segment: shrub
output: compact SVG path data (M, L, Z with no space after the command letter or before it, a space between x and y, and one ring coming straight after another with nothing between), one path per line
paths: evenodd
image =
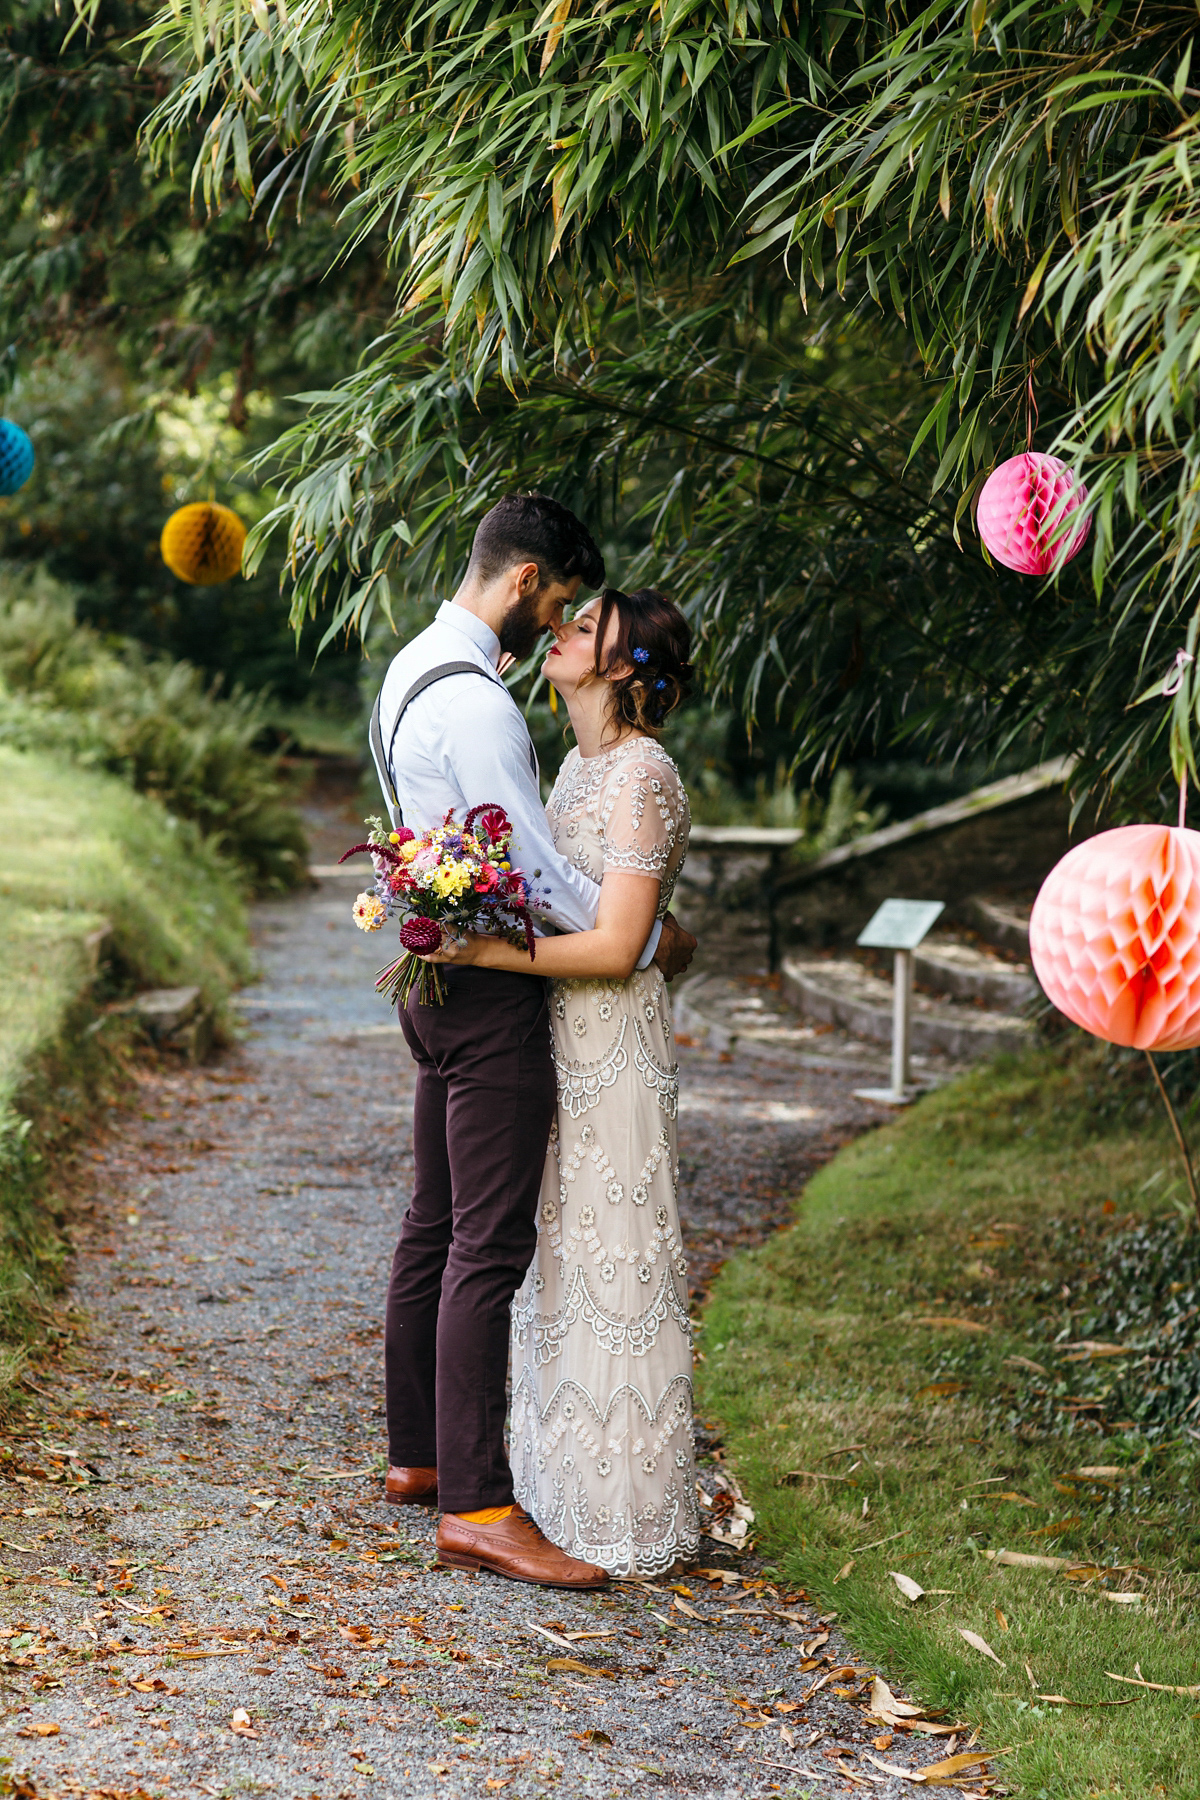
M232 862L255 890L281 890L302 881L307 861L303 823L285 797L276 760L254 748L264 726L264 699L235 687L227 696L190 664L150 654L130 640L110 639L76 622L73 594L41 570L20 570L0 567L0 742L20 749L53 751L77 763L117 773L139 791L161 801L172 815L194 822L210 846Z

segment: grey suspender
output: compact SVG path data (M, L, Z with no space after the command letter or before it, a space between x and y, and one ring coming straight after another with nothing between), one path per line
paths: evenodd
M394 777L393 757L396 734L403 716L412 702L427 688L440 680L453 675L471 674L495 681L499 679L475 662L460 661L439 665L424 674L415 681L404 696L393 723L390 739L385 752L380 721L380 704L382 689L375 701L370 720L370 746L381 784L390 804L394 826L399 827L403 822L403 814ZM530 743L530 762L536 780L538 763Z

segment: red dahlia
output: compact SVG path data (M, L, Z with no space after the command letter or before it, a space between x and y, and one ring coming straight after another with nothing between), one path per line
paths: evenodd
M420 954L428 954L437 950L441 943L441 929L435 921L426 917L415 917L402 924L399 935L401 943L406 950Z

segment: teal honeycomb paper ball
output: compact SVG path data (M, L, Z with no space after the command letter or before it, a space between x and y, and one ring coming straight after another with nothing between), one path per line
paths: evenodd
M25 485L33 471L35 460L34 447L27 433L9 419L0 419L0 496L11 496Z

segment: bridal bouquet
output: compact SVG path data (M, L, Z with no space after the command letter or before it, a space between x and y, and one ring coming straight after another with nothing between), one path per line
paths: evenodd
M439 966L422 959L440 948L444 933L453 936L472 929L524 944L533 959L535 942L528 906L532 886L522 871L512 868L509 856L512 826L501 806L483 805L471 809L460 827L449 810L442 823L419 836L405 826L389 832L380 819L368 819L369 840L348 850L339 861L364 852L372 857L375 873L374 887L359 894L353 909L354 922L364 931L378 931L389 918L399 914L402 954L378 973L376 989L404 1006L415 984L421 1005L444 1004L445 990Z

